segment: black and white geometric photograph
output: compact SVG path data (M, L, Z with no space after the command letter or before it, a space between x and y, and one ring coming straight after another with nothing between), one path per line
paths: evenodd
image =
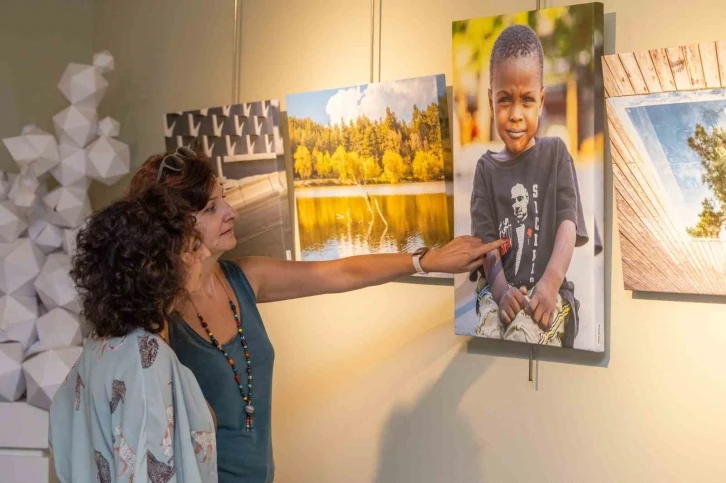
M167 151L172 151L181 146L200 146L214 164L214 168L223 183L226 200L239 214L235 226L235 232L238 242L236 248L225 254L227 258L255 255L288 259L292 257L292 237L283 145L280 133L280 109L278 99L254 102L165 114L165 142Z

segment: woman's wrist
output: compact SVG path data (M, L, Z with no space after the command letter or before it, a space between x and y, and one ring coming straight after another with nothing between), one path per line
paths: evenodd
M420 262L422 270L427 273L435 272L437 271L436 266L436 249L428 249L420 259Z

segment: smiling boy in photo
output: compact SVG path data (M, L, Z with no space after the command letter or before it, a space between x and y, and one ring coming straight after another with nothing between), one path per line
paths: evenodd
M503 257L496 251L487 255L477 287L477 336L559 346L572 347L577 333L579 303L574 296L574 285L565 278L575 248L588 242L573 159L562 140L556 137L535 137L544 103L544 86L543 77L544 55L540 40L530 27L514 25L505 29L496 40L491 52L489 101L496 133L505 145L501 152L486 151L477 162L470 207L473 234L488 243L503 237L511 239L511 249Z

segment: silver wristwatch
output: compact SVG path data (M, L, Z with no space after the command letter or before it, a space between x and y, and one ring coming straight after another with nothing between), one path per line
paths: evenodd
M415 251L412 255L412 259L413 263L415 269L418 274L428 274L423 269L420 262L421 258L430 250L426 247L421 247Z

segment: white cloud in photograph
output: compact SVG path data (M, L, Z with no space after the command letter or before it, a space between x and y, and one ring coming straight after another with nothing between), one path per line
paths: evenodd
M327 102L326 111L330 124L347 123L362 115L372 120L381 120L385 117L386 107L390 108L399 119L410 121L414 105L423 110L429 105L437 102L436 76L430 76L383 83L379 83L338 90Z

